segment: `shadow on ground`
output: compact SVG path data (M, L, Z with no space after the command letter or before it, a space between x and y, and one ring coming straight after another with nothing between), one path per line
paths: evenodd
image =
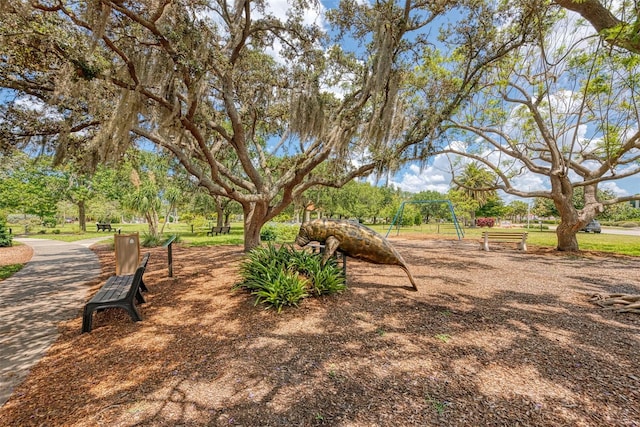
M420 292L408 292L406 275L400 268L349 261L349 289L345 294L312 300L278 314L255 307L248 293L232 291L242 253L236 246L174 250L176 278L168 278L164 250L154 248L146 280L151 292L142 308L144 321L133 324L123 312L110 310L97 314L92 334L80 334L80 316L61 325L62 337L0 412L1 425L129 426L133 425L358 426L565 425L632 426L640 424L640 384L639 375L640 315L609 313L587 303L586 294L621 287L640 294L640 284L629 279L630 267L638 271L640 259L619 266L615 260L524 254L509 250L483 253L474 246L451 243L399 241L395 243L415 274ZM98 249L105 279L114 270L112 252Z

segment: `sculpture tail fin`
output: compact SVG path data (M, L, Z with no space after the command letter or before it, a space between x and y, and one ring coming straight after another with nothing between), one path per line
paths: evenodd
M400 264L400 267L406 272L411 283L414 291L418 291L418 289L414 279L410 271L406 265Z

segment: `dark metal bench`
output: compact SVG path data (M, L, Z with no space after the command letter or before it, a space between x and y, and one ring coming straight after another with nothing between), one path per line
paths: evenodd
M221 227L215 226L211 228L211 230L206 233L209 237L210 236L221 234L229 234L230 232L230 226L223 226Z
M221 231L222 227L213 226L206 234L209 236L217 235L222 232Z
M111 224L107 223L96 223L98 233L100 231L112 231L112 227Z
M93 312L97 310L102 310L108 308L121 308L128 312L134 322L143 320L134 303L134 297L138 303L145 303L144 299L141 293L141 289L146 292L147 288L143 281L143 277L150 254L146 254L137 268L134 274L115 276L110 277L106 282L84 307L83 318L82 332L90 332L92 328Z
M527 251L526 241L528 234L527 232L500 232L486 231L482 233L482 239L480 243L482 247L485 251L489 251L489 241L498 242L516 242L519 249L523 251Z

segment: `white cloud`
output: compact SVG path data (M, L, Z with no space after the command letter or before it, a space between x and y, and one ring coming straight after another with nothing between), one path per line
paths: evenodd
M414 193L425 191L436 191L442 193L446 193L450 187L451 177L449 161L446 155L439 155L434 157L432 163L428 166L421 169L418 165L414 164L408 166L407 170L390 180L390 184L403 190Z
M602 190L608 190L612 192L617 196L627 196L631 194L625 189L620 187L618 182L605 182L601 184L600 184L599 188Z
M20 109L28 111L32 111L42 115L50 119L55 120L64 120L64 116L61 114L54 108L48 105L39 99L28 95L17 97L14 103L14 107Z

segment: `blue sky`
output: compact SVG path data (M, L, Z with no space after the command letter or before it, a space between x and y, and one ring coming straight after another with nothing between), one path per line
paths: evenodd
M450 162L446 156L440 155L431 159L428 165L422 168L417 164L408 164L393 176L389 178L389 182L405 191L414 192L430 190L446 193L451 184ZM640 193L640 175L631 178L602 184L601 188L610 190L620 195L630 195ZM548 188L548 184L544 178L530 173L522 176L516 180L517 186L524 190L536 190ZM306 22L319 24L324 26L322 15L324 9L334 7L338 0L322 0L319 10L310 9L306 16ZM277 15L284 17L288 6L288 0L277 0L271 2L271 10ZM0 102L6 102L7 93L0 90ZM353 48L354 44L347 47ZM511 197L506 196L507 200Z

